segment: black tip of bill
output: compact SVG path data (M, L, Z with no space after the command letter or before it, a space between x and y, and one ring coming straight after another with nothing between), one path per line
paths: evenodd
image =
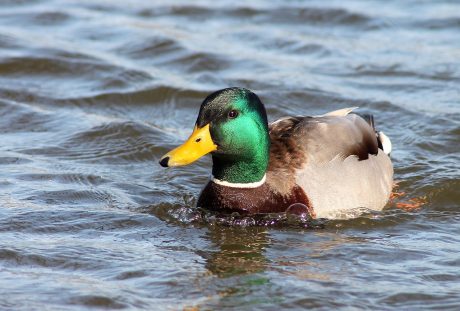
M168 167L169 157L166 157L162 159L159 161L159 164L163 167Z

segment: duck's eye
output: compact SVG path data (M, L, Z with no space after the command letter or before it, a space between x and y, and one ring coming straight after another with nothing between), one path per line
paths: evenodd
M238 112L235 110L231 110L230 112L229 110L228 117L231 119L233 119L237 117L238 116Z

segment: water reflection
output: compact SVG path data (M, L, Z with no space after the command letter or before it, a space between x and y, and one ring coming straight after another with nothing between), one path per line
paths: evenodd
M199 251L199 255L205 258L205 267L209 272L209 277L204 288L214 293L199 306L204 309L217 305L222 306L240 306L284 304L303 305L308 308L316 306L318 301L307 296L298 297L298 292L287 293L286 288L302 288L313 292L319 289L338 286L342 281L354 273L353 262L342 261L338 264L338 258L349 256L349 252L354 248L369 244L368 240L362 237L321 230L317 231L305 230L304 234L300 235L298 230L257 227L235 227L215 225L209 225L203 238L210 242L210 249ZM248 295L253 298L248 301ZM199 283L204 284L202 278Z
M262 227L248 227L244 228L238 227L231 227L211 226L206 234L206 238L210 240L217 247L217 251L202 252L200 255L206 258L206 268L212 273L220 277L227 277L237 275L262 272L266 269L268 261L265 256L265 251L269 244L269 239L267 233L267 229Z
M212 274L222 278L229 278L234 276L277 272L303 279L324 280L330 280L338 275L332 276L324 271L337 272L336 267L329 267L328 263L332 258L336 258L344 255L344 249L368 242L365 238L340 234L336 232L308 232L300 240L297 231L278 231L261 227L250 227L244 228L236 227L211 226L204 237L217 247L217 250L200 251L199 254L206 259L206 267Z

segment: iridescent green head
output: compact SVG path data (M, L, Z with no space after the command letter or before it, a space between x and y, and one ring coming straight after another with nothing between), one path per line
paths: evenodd
M187 142L164 156L160 162L164 166L172 166L189 164L205 154L212 152L213 166L212 172L214 177L220 180L232 183L248 183L260 181L263 177L268 166L270 142L266 112L264 107L257 95L245 88L228 88L216 92L208 96L201 105L194 132Z

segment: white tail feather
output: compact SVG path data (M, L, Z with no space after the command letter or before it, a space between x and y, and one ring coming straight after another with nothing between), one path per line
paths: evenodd
M391 153L392 149L392 145L391 141L388 136L386 136L381 130L378 134L383 148L384 153L388 155L389 154Z

